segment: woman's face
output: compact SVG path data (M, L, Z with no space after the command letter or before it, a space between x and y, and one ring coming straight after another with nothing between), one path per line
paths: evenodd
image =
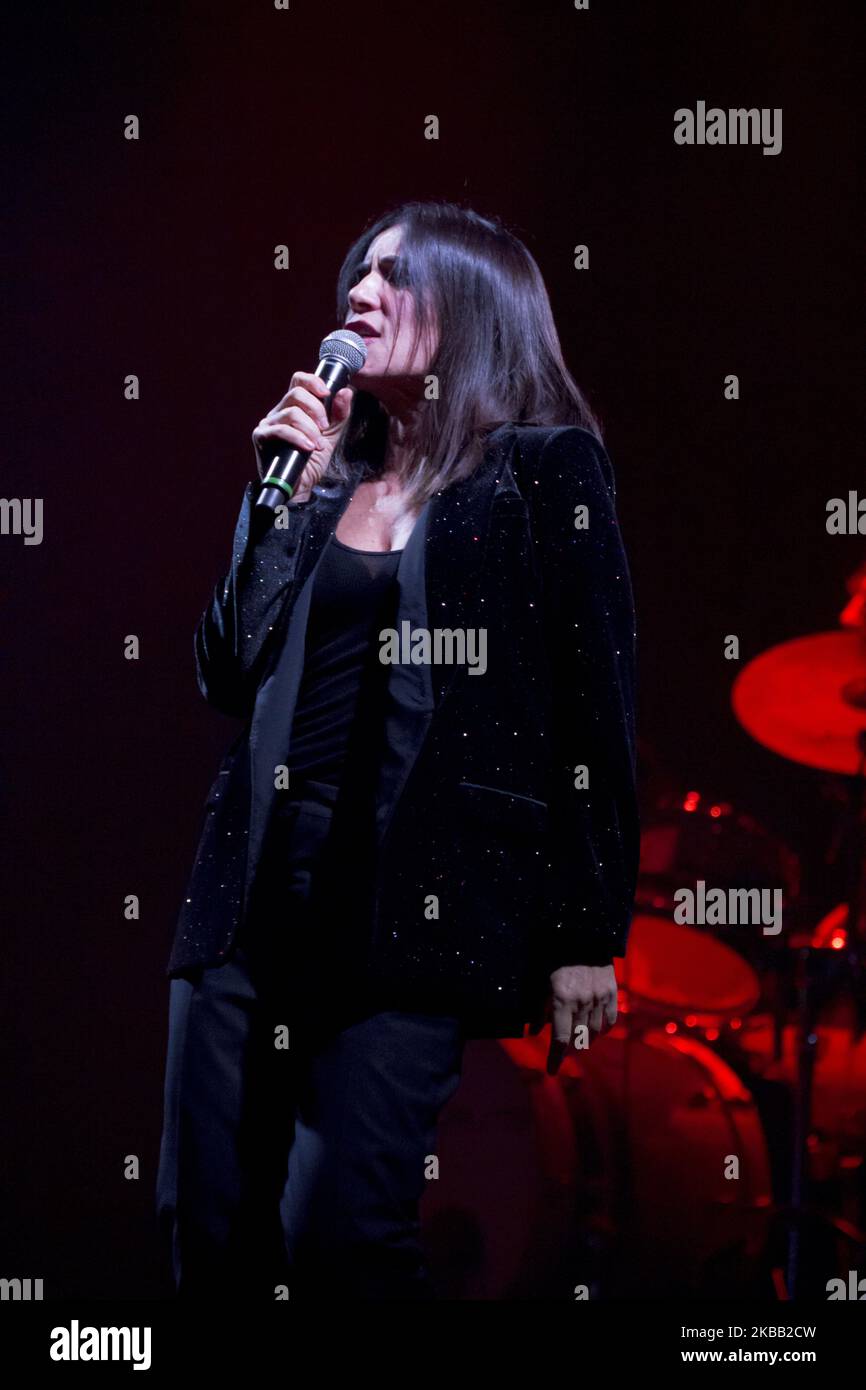
M436 350L438 336L434 331L421 340L413 353L412 346L416 329L415 300L412 290L403 286L398 252L403 230L399 225L383 230L371 244L357 280L348 293L350 309L344 326L363 335L368 352L365 364L353 377L354 382L378 396L377 384L386 387L424 376ZM402 316L398 332L397 324L398 309Z

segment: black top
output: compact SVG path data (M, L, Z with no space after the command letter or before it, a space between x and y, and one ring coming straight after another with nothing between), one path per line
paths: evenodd
M313 588L306 637L304 665L293 722L289 758L290 781L293 775L340 786L350 755L353 762L373 755L372 743L381 736L382 694L388 668L379 661L379 630L394 625L397 608L396 571L402 551L371 552L347 547L333 535L319 562Z

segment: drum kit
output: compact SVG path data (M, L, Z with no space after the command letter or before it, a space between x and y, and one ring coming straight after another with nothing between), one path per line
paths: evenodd
M856 1269L866 1244L866 572L866 564L849 581L850 598L837 630L784 642L750 661L733 684L732 705L737 721L759 743L788 760L835 775L838 809L834 853L846 870L846 899L819 917L802 891L800 861L780 839L742 810L693 790L657 797L643 824L639 885L627 956L617 963L620 1014L616 1025L568 1056L556 1078L545 1075L549 1033L469 1046L460 1089L440 1120L441 1190L425 1199L424 1225L433 1246L433 1265L454 1298L577 1297L576 1288L607 1296L766 1296L788 1299L814 1292L813 1257ZM676 893L701 879L721 889L782 889L785 929L770 936L750 922L718 927L687 925L675 914Z

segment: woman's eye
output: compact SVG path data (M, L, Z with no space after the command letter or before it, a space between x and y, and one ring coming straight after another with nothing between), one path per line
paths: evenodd
M388 265L380 267L380 272L384 280L395 287L402 288L410 284L405 261L395 260ZM352 272L351 281L352 286L357 286L370 272L370 265L359 264Z

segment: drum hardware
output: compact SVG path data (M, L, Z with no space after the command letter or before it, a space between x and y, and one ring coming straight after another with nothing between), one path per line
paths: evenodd
M731 700L735 715L747 732L758 742L790 761L854 778L862 775L862 734L866 724L866 642L863 631L833 631L795 639L770 649L747 664L734 683Z
M778 1297L796 1298L803 1288L802 1239L815 1227L862 1250L865 1238L852 1187L862 1179L866 1116L866 907L864 809L866 750L866 565L846 630L785 643L748 664L734 685L735 715L753 737L782 756L846 779L846 811L839 819L837 848L853 865L847 900L813 927L801 899L798 860L783 843L728 802L691 791L658 797L643 836L637 906L626 959L617 963L621 1018L582 1051L569 1051L556 1078L546 1076L549 1027L533 1037L469 1044L484 1065L469 1069L445 1126L440 1213L471 1268L459 1272L486 1297L520 1296L523 1269L532 1269L554 1289L580 1283L616 1295L618 1280L627 1293L660 1295L666 1284L706 1294L758 1286L776 1222L785 1245L785 1268L772 1271ZM700 878L723 887L783 888L787 928L783 939L763 938L759 932L687 927L672 921L673 893ZM793 1143L777 1146L780 1200L776 1202L761 1095L779 1117L772 1138L791 1133ZM810 1198L810 1183L846 1189L856 1214L824 1210ZM532 1174L510 1198L515 1206L503 1233L501 1184L508 1171ZM734 1153L743 1161L743 1181L725 1182L724 1159ZM480 1135L491 1149L473 1166Z
M660 1296L663 1292L721 1294L729 1284L757 1286L772 1213L772 1188L766 1142L757 1106L748 1086L697 1030L675 1021L676 1032L661 1022L628 1011L582 1049L569 1050L555 1079L544 1077L550 1031L499 1043L518 1066L562 1087L571 1111L577 1147L577 1207L575 1227L587 1246L581 1254L593 1268L578 1281L599 1287L605 1296ZM742 1165L740 1181L727 1181L724 1175L726 1155L738 1154Z
M796 1297L801 1287L802 1226L811 1209L808 1202L808 1157L814 1114L816 1065L820 1040L820 1011L849 984L855 1013L853 1039L859 1042L866 1028L866 823L863 818L866 763L866 566L862 566L847 584L853 596L840 617L844 630L815 634L781 644L751 661L734 682L732 702L736 717L750 735L767 748L792 761L849 778L847 811L842 818L840 839L849 849L851 870L846 914L833 924L829 945L797 945L797 1057L790 1199L785 1211L787 1230L786 1286L788 1298Z

